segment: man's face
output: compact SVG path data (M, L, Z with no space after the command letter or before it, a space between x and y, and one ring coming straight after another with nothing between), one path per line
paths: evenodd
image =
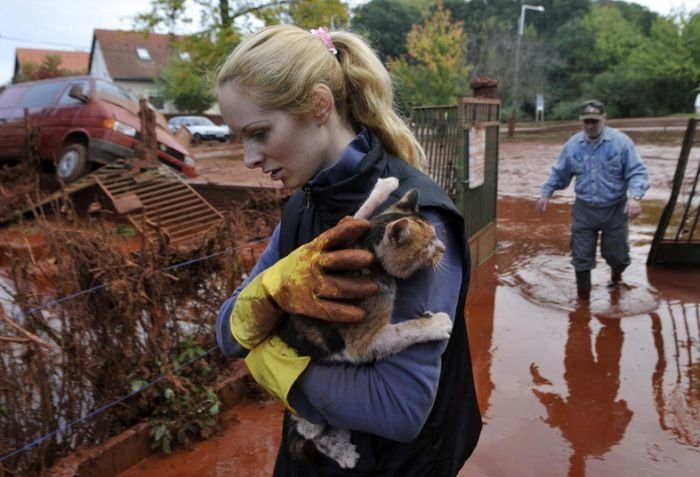
M587 137L592 140L597 139L601 134L603 130L605 123L604 118L602 119L586 119L582 120L583 126L584 131Z

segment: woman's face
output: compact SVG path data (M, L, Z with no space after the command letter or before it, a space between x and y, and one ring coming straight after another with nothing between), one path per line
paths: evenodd
M256 104L252 95L245 94L239 87L230 84L219 88L219 104L223 118L237 137L241 139L244 150L244 161L248 168L260 168L274 180L280 180L285 187L296 188L303 186L307 182L320 170L331 165L327 152L326 135L322 134L319 122L312 113L294 114L281 110L264 110Z

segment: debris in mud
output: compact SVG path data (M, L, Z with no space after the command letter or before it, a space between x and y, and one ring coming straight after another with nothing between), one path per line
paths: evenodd
M73 214L71 223L59 217L37 217L25 231L39 247L0 247L4 268L0 270L0 294L7 296L0 325L0 337L6 337L0 350L0 437L3 453L17 451L45 436L49 437L3 462L3 469L15 475L37 475L52 465L57 459L83 445L97 443L151 415L154 419L153 443L165 451L216 430L219 404L211 391L219 380L227 376L230 363L217 353L212 326L220 304L232 293L261 251L280 213L280 194L259 193L225 212L220 223L178 248L157 226L152 240L130 233L124 223ZM150 383L154 383L130 399L122 398ZM68 423L75 423L60 433L50 434ZM104 412L89 413L106 406Z

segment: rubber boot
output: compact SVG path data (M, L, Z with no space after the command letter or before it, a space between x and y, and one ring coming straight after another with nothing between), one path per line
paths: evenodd
M611 278L610 285L613 286L617 286L622 280L622 270L612 269L611 272Z
M591 274L590 270L585 271L576 271L576 280L578 297L580 300L584 300L588 301L590 299L591 283Z

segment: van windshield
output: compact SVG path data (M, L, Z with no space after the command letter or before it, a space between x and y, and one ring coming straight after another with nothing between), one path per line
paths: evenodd
M138 103L138 99L135 95L120 87L115 84L107 82L99 79L96 83L98 92L103 94L100 96L105 95L115 97L125 100L129 102Z

